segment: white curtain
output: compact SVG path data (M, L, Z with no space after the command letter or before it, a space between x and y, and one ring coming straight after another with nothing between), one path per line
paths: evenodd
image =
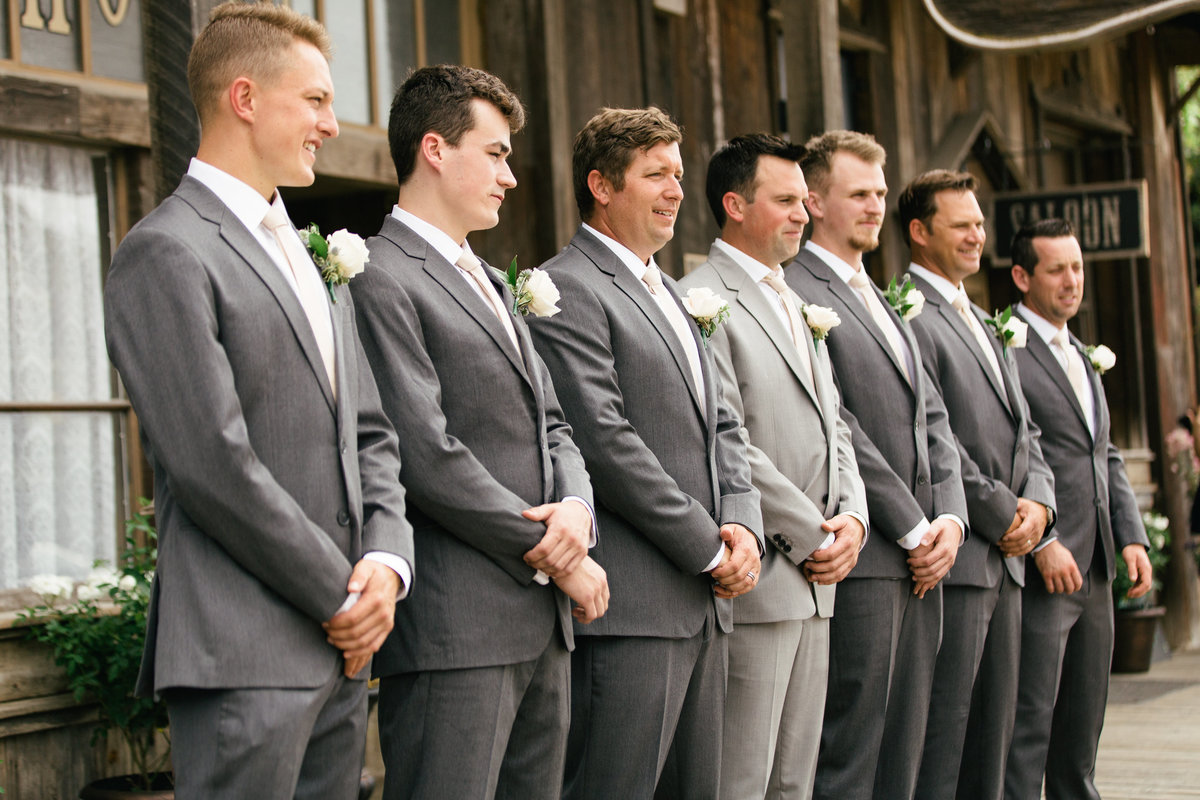
M68 147L0 138L0 345L0 400L31 403L105 401L113 397L103 334L100 231L92 154ZM113 558L116 544L116 479L118 467L114 413L102 412L0 412L0 589L15 588L41 572L84 578L96 558Z

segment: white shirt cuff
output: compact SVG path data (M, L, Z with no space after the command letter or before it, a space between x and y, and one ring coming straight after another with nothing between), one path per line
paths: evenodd
M835 542L836 538L834 533L830 532L822 542L814 550L814 552L823 550L829 547Z
M906 550L912 550L919 546L924 535L929 529L930 525L929 521L923 517L912 529L897 541L897 544Z
M401 556L383 551L371 551L363 554L364 559L371 560L384 565L396 572L400 579L401 586L396 598L397 601L403 600L409 593L412 583L412 573L410 564Z
M715 569L720 563L725 551L725 545L723 541L715 557L703 571L703 572L708 573Z
M590 550L597 544L598 536L598 526L594 510L588 502L582 498L577 496L566 496L562 498L562 502L571 501L577 502L583 504L588 511L591 518L591 527L588 546Z
M959 545L960 547L965 540L965 523L961 518L954 514L950 513L945 513L938 516L937 519L945 519L953 521L958 526L960 533Z

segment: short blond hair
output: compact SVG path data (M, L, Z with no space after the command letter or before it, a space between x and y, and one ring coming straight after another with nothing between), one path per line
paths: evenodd
M682 139L682 131L665 112L655 106L641 109L626 109L604 108L592 118L577 135L574 142L572 164L574 193L581 218L586 221L591 217L596 202L588 184L588 175L595 169L619 191L623 190L625 174L637 153L646 151L660 143L679 143Z
M239 77L245 76L261 82L270 82L276 78L285 65L284 55L297 40L311 44L319 50L328 62L331 57L331 43L325 28L312 18L266 0L249 3L231 0L213 8L208 25L197 37L190 53L187 72L190 94L202 124L219 106L221 94Z
M799 162L810 188L822 192L827 191L829 177L834 156L839 152L847 152L870 164L884 167L886 160L886 151L871 135L854 131L842 130L833 130L812 137L805 144L805 153Z

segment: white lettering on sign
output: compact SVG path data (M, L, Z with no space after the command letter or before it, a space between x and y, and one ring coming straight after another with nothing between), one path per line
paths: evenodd
M117 27L122 24L128 12L129 0L116 0L115 9L111 0L98 0L98 4L103 15L107 23L112 27Z
M24 27L36 30L47 30L52 33L69 35L72 31L66 15L65 0L51 0L51 15L48 22L42 15L38 0L26 0L25 9L20 19L20 24Z

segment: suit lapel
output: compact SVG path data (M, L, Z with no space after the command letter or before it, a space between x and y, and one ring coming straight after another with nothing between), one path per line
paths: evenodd
M960 315L957 309L949 302L931 285L921 277L909 275L917 286L925 295L927 306L935 307L946 325L955 333L966 349L970 352L1003 406L1012 416L1012 408L1005 387L999 384L996 375L972 332ZM976 314L976 318L986 334L988 327ZM1001 353L993 351L999 363L1003 358ZM970 313L975 313L973 306Z
M710 249L709 261L729 292L730 302L739 305L762 329L803 387L819 411L823 413L814 386L800 360L790 330L786 330L774 309L770 307L770 302L746 272L717 247ZM810 362L816 368L816 354L812 346L812 338L807 336Z
M529 382L529 377L522 355L516 352L500 321L487 303L467 282L467 278L421 237L401 222L388 215L379 234L398 247L410 258L422 262L424 271L447 292L454 302L477 324L486 332L518 372ZM495 283L492 269L484 264L485 274ZM510 295L500 288L501 301L509 302Z
M573 242L601 271L610 276L615 286L629 297L652 325L670 352L689 392L698 413L715 421L715 405L712 414L707 414L708 409L702 409L699 394L686 356L672 326L651 295L643 282L634 277L632 273L611 250L585 230L580 230ZM669 286L668 279L664 274L664 284L671 293L671 297L686 319L688 315ZM692 329L693 339L698 347L702 346L698 339L698 331ZM700 357L702 375L706 372L705 359ZM710 390L705 395L711 400L714 393Z
M186 175L177 191L178 195L195 208L198 213L218 226L221 237L229 246L252 270L271 292L289 323L323 393L332 414L338 415L338 408L312 328L296 294L272 259L241 221L206 186ZM338 335L338 318L336 313L333 318L336 363L340 374L342 343Z
M848 313L853 315L874 339L904 380L904 370L885 335L873 318L864 301L855 290L839 277L814 253L803 248L800 252L799 260L813 276L828 283L832 292L842 303ZM907 331L877 288L872 284L871 289L876 292L886 312L894 317L893 321L912 352L914 345ZM914 383L918 380L918 376L913 374L912 379ZM821 275L825 271L829 275Z
M1088 430L1085 413L1070 383L1066 373L1058 359L1040 335L1034 333L1027 338L1027 348L1032 356L1048 374L1052 382L1056 385L1075 412L1080 423ZM1018 310L1015 313L1028 323Z

